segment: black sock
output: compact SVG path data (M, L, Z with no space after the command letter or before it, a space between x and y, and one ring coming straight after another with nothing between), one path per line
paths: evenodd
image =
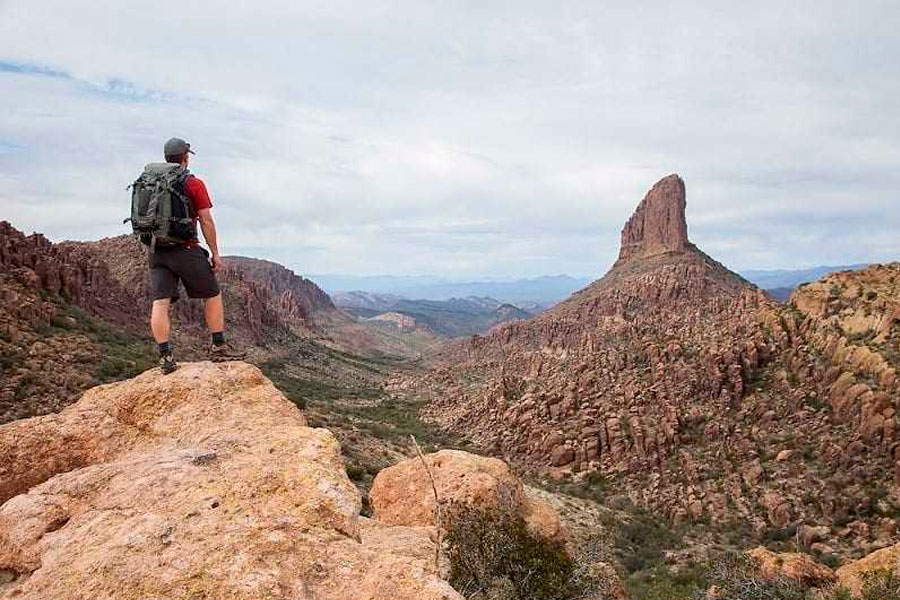
M212 343L215 345L221 345L225 343L224 332L212 332Z
M165 356L171 353L170 345L168 341L158 344L158 349L160 356Z

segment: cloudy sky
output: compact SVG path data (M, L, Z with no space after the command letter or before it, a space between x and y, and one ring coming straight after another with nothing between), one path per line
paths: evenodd
M274 1L0 0L0 217L29 232L38 229L54 240L95 238L122 233L130 197L125 189L146 162L159 160L163 141L174 134L188 139L198 152L191 169L205 179L213 195L224 252L272 258L303 273L436 274L454 277L513 277L557 273L597 275L615 259L621 225L653 182L674 171L687 183L689 234L706 251L735 269L787 267L900 259L900 4L896 0L757 2L581 2Z

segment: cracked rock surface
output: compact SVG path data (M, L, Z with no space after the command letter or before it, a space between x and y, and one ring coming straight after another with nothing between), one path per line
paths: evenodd
M301 413L256 368L244 363L184 363L173 375L163 376L155 369L128 381L92 388L77 402L60 413L0 425L0 599L118 599L199 597L229 599L277 598L455 600L461 597L434 573L434 528L391 526L360 517L360 494L344 473L339 444L328 430L308 427Z

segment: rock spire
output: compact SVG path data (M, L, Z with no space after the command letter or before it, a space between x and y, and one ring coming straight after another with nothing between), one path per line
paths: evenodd
M671 252L682 252L689 249L685 211L686 204L685 187L683 180L675 173L658 181L646 195L622 231L619 261L635 256L650 256Z

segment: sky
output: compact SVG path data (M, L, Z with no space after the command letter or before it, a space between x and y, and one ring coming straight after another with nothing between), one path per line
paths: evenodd
M630 2L590 1L275 1L0 0L0 218L27 232L40 231L53 240L98 238L126 233L130 196L125 189L147 162L161 161L162 145L171 136L185 137L196 151L191 167L212 192L222 252L274 259L302 273L437 275L450 278L510 278L550 274L601 275L616 258L622 224L655 181L675 171L686 180L690 239L732 269L785 268L900 260L900 34L900 3L893 1Z

